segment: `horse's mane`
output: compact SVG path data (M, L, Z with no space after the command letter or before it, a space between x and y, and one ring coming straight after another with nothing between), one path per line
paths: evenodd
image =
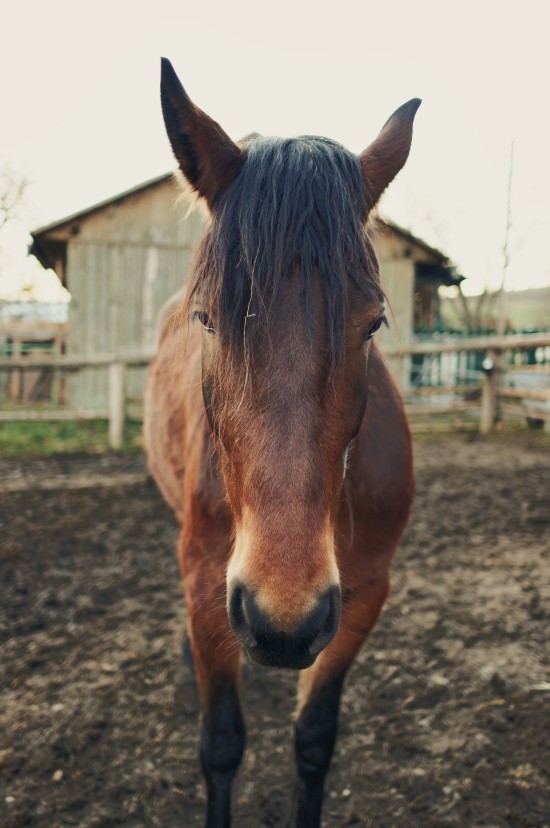
M242 346L245 317L250 316L253 323L246 328L248 342L265 327L281 293L283 281L296 263L300 264L303 301L307 319L311 321L313 279L319 278L323 291L332 364L338 359L351 279L370 299L382 298L375 255L365 228L367 207L359 159L338 143L324 138L306 136L292 139L260 138L249 141L244 150L246 159L236 180L216 207L211 225L198 249L188 295L190 305L196 301L211 314L218 334L230 349Z

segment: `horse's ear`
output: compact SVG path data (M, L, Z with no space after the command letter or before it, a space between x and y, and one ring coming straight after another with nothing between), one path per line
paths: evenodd
M203 197L211 208L236 178L243 162L242 152L217 123L196 106L187 95L169 60L161 58L161 103L167 133L176 159L182 172L193 188Z
M409 101L396 110L385 124L377 138L363 152L360 156L360 160L367 191L367 195L369 210L375 206L383 192L406 162L411 147L413 123L415 115L421 103L420 99L416 98Z

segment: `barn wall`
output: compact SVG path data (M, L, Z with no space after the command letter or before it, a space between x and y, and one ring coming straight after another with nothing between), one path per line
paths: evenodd
M377 335L377 342L383 352L402 348L411 342L413 329L414 295L414 283L415 279L414 262L408 258L400 260L381 261L381 278L383 287L387 297L387 314L389 328L383 327ZM387 364L400 389L408 387L409 367L409 357L387 357Z
M169 181L165 186L133 196L122 204L107 208L83 220L77 233L68 242L67 265L67 282L72 297L70 312L71 333L68 338L67 349L69 353L90 354L105 352L150 350L154 346L158 313L167 299L182 286L187 277L195 248L203 230L203 221L196 214L182 221L173 207L176 191ZM106 368L83 370L70 379L68 391L72 405L84 408L105 409L108 402L108 382ZM132 369L128 377L128 397L141 398L145 371Z
M379 230L375 239L375 248L380 266L381 282L387 297L387 316L390 328L382 328L377 335L377 342L383 351L398 350L411 343L413 336L415 281L415 263L419 261L436 262L436 258L422 247L386 228ZM387 357L387 364L399 387L405 389L409 386L410 357Z

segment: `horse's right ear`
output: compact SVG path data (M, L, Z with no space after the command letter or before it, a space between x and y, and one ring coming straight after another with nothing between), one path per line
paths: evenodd
M409 101L396 110L386 123L373 143L369 145L360 156L360 161L367 192L368 207L369 211L375 206L383 192L406 162L411 146L414 117L421 103L420 99L416 98Z
M199 195L203 197L211 209L219 198L229 187L236 177L243 163L243 156L241 150L229 137L222 128L191 101L178 78L169 60L161 58L161 102L165 125L173 151L182 173Z

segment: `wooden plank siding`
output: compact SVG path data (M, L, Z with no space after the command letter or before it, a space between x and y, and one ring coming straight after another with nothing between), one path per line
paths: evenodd
M415 279L414 262L410 259L381 260L380 267L382 284L387 296L387 309L386 313L389 327L382 327L377 335L377 342L383 352L397 352L409 346L412 341L414 301L414 283ZM408 385L410 373L410 356L387 356L386 361L391 372L399 387L405 389Z
M182 218L182 208L173 207L178 190L168 179L163 185L133 195L120 204L113 204L77 223L71 230L67 243L67 282L72 298L69 314L71 329L67 345L68 354L152 350L156 337L156 324L159 311L170 296L182 287L187 278L196 246L203 232L204 220L198 213ZM104 409L108 399L108 377L105 367L87 369L69 377L68 393L70 401L85 409ZM141 399L146 371L143 367L129 371L127 393L129 398Z
M68 271L71 275L72 300L69 315L71 329L67 344L67 353L89 353L118 352L122 350L149 350L153 348L156 335L156 318L165 301L182 286L191 263L193 251L185 247L160 249L149 246L104 245L79 241L70 243L68 253ZM105 406L107 397L107 376L104 368L91 368L71 378L69 382L69 395L83 407L101 408ZM143 384L143 369L131 372L128 393L130 397L140 396Z

